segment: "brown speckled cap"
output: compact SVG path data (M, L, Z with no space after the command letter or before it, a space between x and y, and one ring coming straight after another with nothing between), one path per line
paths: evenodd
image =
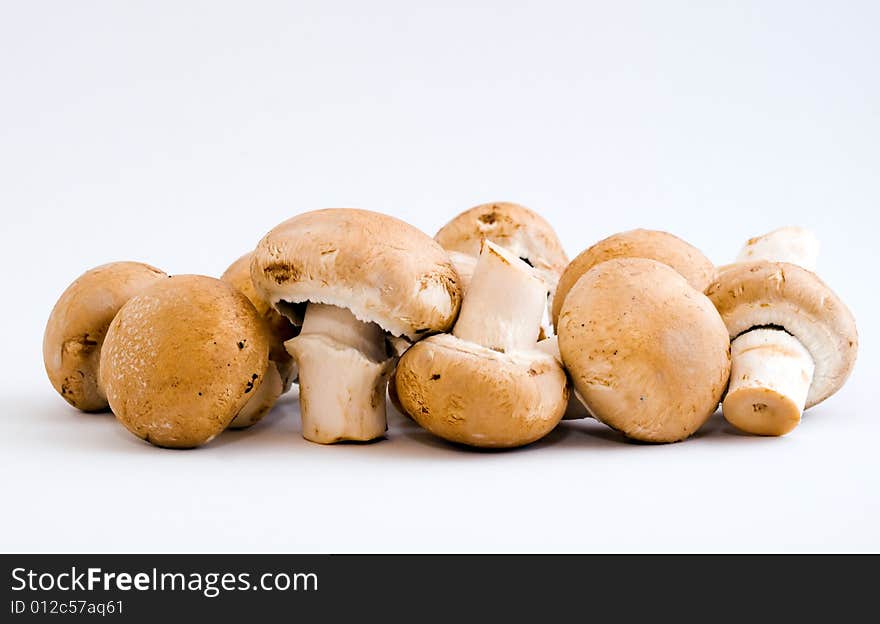
M114 262L91 269L76 279L64 292L54 306L46 326L43 341L43 356L46 372L54 388L71 405L83 411L100 411L108 407L105 393L99 383L98 375L100 355L106 332L111 322L124 303L153 283L168 276L154 267L136 262Z
M674 235L661 231L638 229L616 234L600 241L577 256L566 268L559 281L553 303L552 312L553 325L557 325L560 312L567 294L582 275L601 262L617 258L646 258L655 260L669 266L685 277L692 287L702 292L715 277L714 264L696 248Z
M527 262L541 273L552 289L568 263L568 259L555 231L547 221L535 212L523 206L508 202L496 202L479 205L463 212L451 220L437 232L434 239L449 251L462 253L474 257L479 256L482 240L487 240L507 249Z
M669 266L650 259L630 258L610 260L597 265L582 276L568 294L559 317L558 338L560 353L577 391L596 418L634 439L651 442L672 442L684 439L694 433L715 411L727 384L730 370L730 344L725 326L709 299Z
M556 426L566 409L568 394L565 372L554 358L537 350L503 353L459 339L449 334L440 334L418 342L406 351L399 362L395 377L397 395L404 410L423 427L435 435L450 441L477 447L506 448L525 445L543 437Z
M244 295L225 282L204 276L180 275L158 282L128 301L119 312L110 327L105 340L100 375L111 408L120 422L135 435L159 446L178 448L196 447L209 441L226 428L261 385L268 365L269 339L257 311Z
M786 263L758 261L732 264L719 268L717 279L707 288L707 294L718 310L732 339L756 327L779 327L795 337L809 352L815 364L815 368L805 407L812 407L835 393L846 381L854 367L858 350L858 336L855 319L850 311L832 290L815 274L797 265Z
M258 293L278 309L280 301L295 304L308 302L329 304L350 310L355 317L364 322L374 322L387 332L413 340L450 328L458 313L461 297L457 273L443 248L420 230L396 218L365 210L340 208L317 210L296 216L275 227L258 243L251 265L251 277Z

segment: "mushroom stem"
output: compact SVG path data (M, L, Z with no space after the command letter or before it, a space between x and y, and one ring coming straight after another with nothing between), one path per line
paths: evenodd
M386 430L385 396L387 381L395 358L386 355L383 332L377 324L361 322L347 309L330 305L309 303L306 308L301 334L285 343L288 352L296 359L299 371L300 399L303 438L314 442L326 444L344 440L366 441L382 437Z
M505 249L488 241L484 240L466 295L462 303L460 314L452 332L455 337L501 352L506 352L532 348L536 345L546 304L547 287L530 266Z
M565 413L562 418L564 420L575 420L593 417L585 403L574 387L566 371L567 382L570 391ZM537 344L537 349L555 358L560 365L564 368L564 364L562 360L558 345L558 336L554 336L541 340Z
M772 262L785 262L798 265L811 271L815 272L820 245L815 235L808 229L794 226L790 226L777 229L764 235L750 239L744 246L737 257L737 262L767 261Z
M782 330L761 328L749 331L736 338L731 344L732 364L729 389L722 405L724 417L740 430L753 434L778 436L788 433L799 424L814 373L814 362L810 354L797 338Z

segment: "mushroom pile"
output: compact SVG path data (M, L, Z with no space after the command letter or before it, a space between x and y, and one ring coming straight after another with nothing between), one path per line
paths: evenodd
M49 317L43 340L44 367L55 390L73 407L87 412L110 410L128 432L164 448L192 448L205 444L225 430L255 426L291 388L298 387L302 437L318 444L383 439L387 432L386 400L433 435L459 445L487 448L517 448L543 438L564 419L593 418L632 440L661 444L688 439L721 407L723 417L741 432L774 437L792 432L805 412L842 388L854 366L858 348L857 324L847 306L815 273L819 244L812 232L791 226L748 240L734 262L717 268L700 250L668 232L645 230L624 231L595 243L570 261L551 225L534 211L513 203L491 203L465 210L431 236L392 216L359 209L325 209L302 213L276 226L217 279L198 275L169 276L146 263L117 262L90 269L64 290Z

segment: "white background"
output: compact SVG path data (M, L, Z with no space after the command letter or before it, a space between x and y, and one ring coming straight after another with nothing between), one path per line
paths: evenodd
M0 11L0 196L3 279L0 441L0 551L880 551L880 417L878 413L878 209L880 205L880 4L873 2L540 2L417 8L412 2L76 2L4 2ZM392 412L388 439L375 444L322 447L301 440L295 394L287 397L261 425L242 433L226 433L201 450L177 452L153 448L130 435L108 414L79 414L54 394L42 369L40 341L48 312L63 289L83 270L121 258L147 261L171 273L219 274L278 221L312 208L350 205L388 212L432 233L454 214L477 203L505 199L536 208L555 225L571 256L606 235L638 226L669 230L693 242L718 263L730 261L745 238L788 223L813 227L824 243L819 272L854 309L861 335L860 359L849 384L783 439L738 436L717 414L693 440L669 446L632 445L595 422L566 423L542 442L514 452L473 452L446 445Z

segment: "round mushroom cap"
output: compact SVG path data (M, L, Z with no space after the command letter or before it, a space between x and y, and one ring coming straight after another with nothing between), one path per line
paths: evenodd
M753 328L771 327L780 328L797 338L809 352L815 364L813 380L807 396L805 408L811 407L826 399L842 387L854 367L858 350L858 334L855 320L851 312L832 290L815 274L795 264L759 261L748 263L736 263L719 268L717 279L710 285L706 292L726 325L731 340Z
M708 298L669 266L650 259L626 258L603 262L584 274L569 292L560 314L558 340L561 356L577 391L595 417L633 439L650 442L673 442L689 437L715 412L728 381L730 369L730 344L726 328Z
M395 376L397 395L405 411L424 428L433 434L449 441L478 447L505 448L521 446L539 439L551 431L560 420L566 408L568 397L565 372L554 357L537 351L502 353L459 339L449 334L439 334L418 342L405 352L399 362Z
M158 280L166 278L166 274L157 268L137 262L115 262L93 268L76 279L63 293L53 308L46 326L43 341L43 355L45 370L55 390L72 406L87 412L105 410L109 405L98 379L100 355L107 330L116 314L126 301Z
M284 342L298 335L298 329L285 317L276 311L267 300L258 293L254 287L251 278L250 267L252 260L253 252L249 252L238 259L229 266L223 274L220 279L232 285L248 298L259 314L266 322L270 337L270 345L269 358L275 365L281 378L284 391L288 390L296 373L294 360L284 347Z
M715 275L715 268L712 262L699 250L683 240L667 232L642 229L638 229L615 234L598 242L577 256L567 267L559 280L552 308L552 318L554 326L558 326L559 315L567 294L581 276L598 264L615 258L645 258L655 260L669 266L685 277L692 287L701 292L710 284Z
M348 309L358 320L375 323L391 334L415 340L428 334L449 329L457 316L461 300L458 276L445 250L420 230L398 219L383 214L357 209L322 209L298 215L275 227L258 243L251 265L252 281L258 293L288 317L297 317L296 304L310 302L328 304Z
M180 275L158 282L128 301L119 312L110 327L105 340L100 374L111 408L120 422L135 435L158 446L177 448L191 448L206 443L226 428L262 384L268 365L269 339L262 320L249 300L231 285L213 278L195 275Z
M498 202L479 205L463 212L451 220L437 232L434 239L448 251L463 253L475 257L480 254L482 240L487 240L507 249L544 274L552 287L568 263L568 259L555 231L545 219L530 209L514 203Z

